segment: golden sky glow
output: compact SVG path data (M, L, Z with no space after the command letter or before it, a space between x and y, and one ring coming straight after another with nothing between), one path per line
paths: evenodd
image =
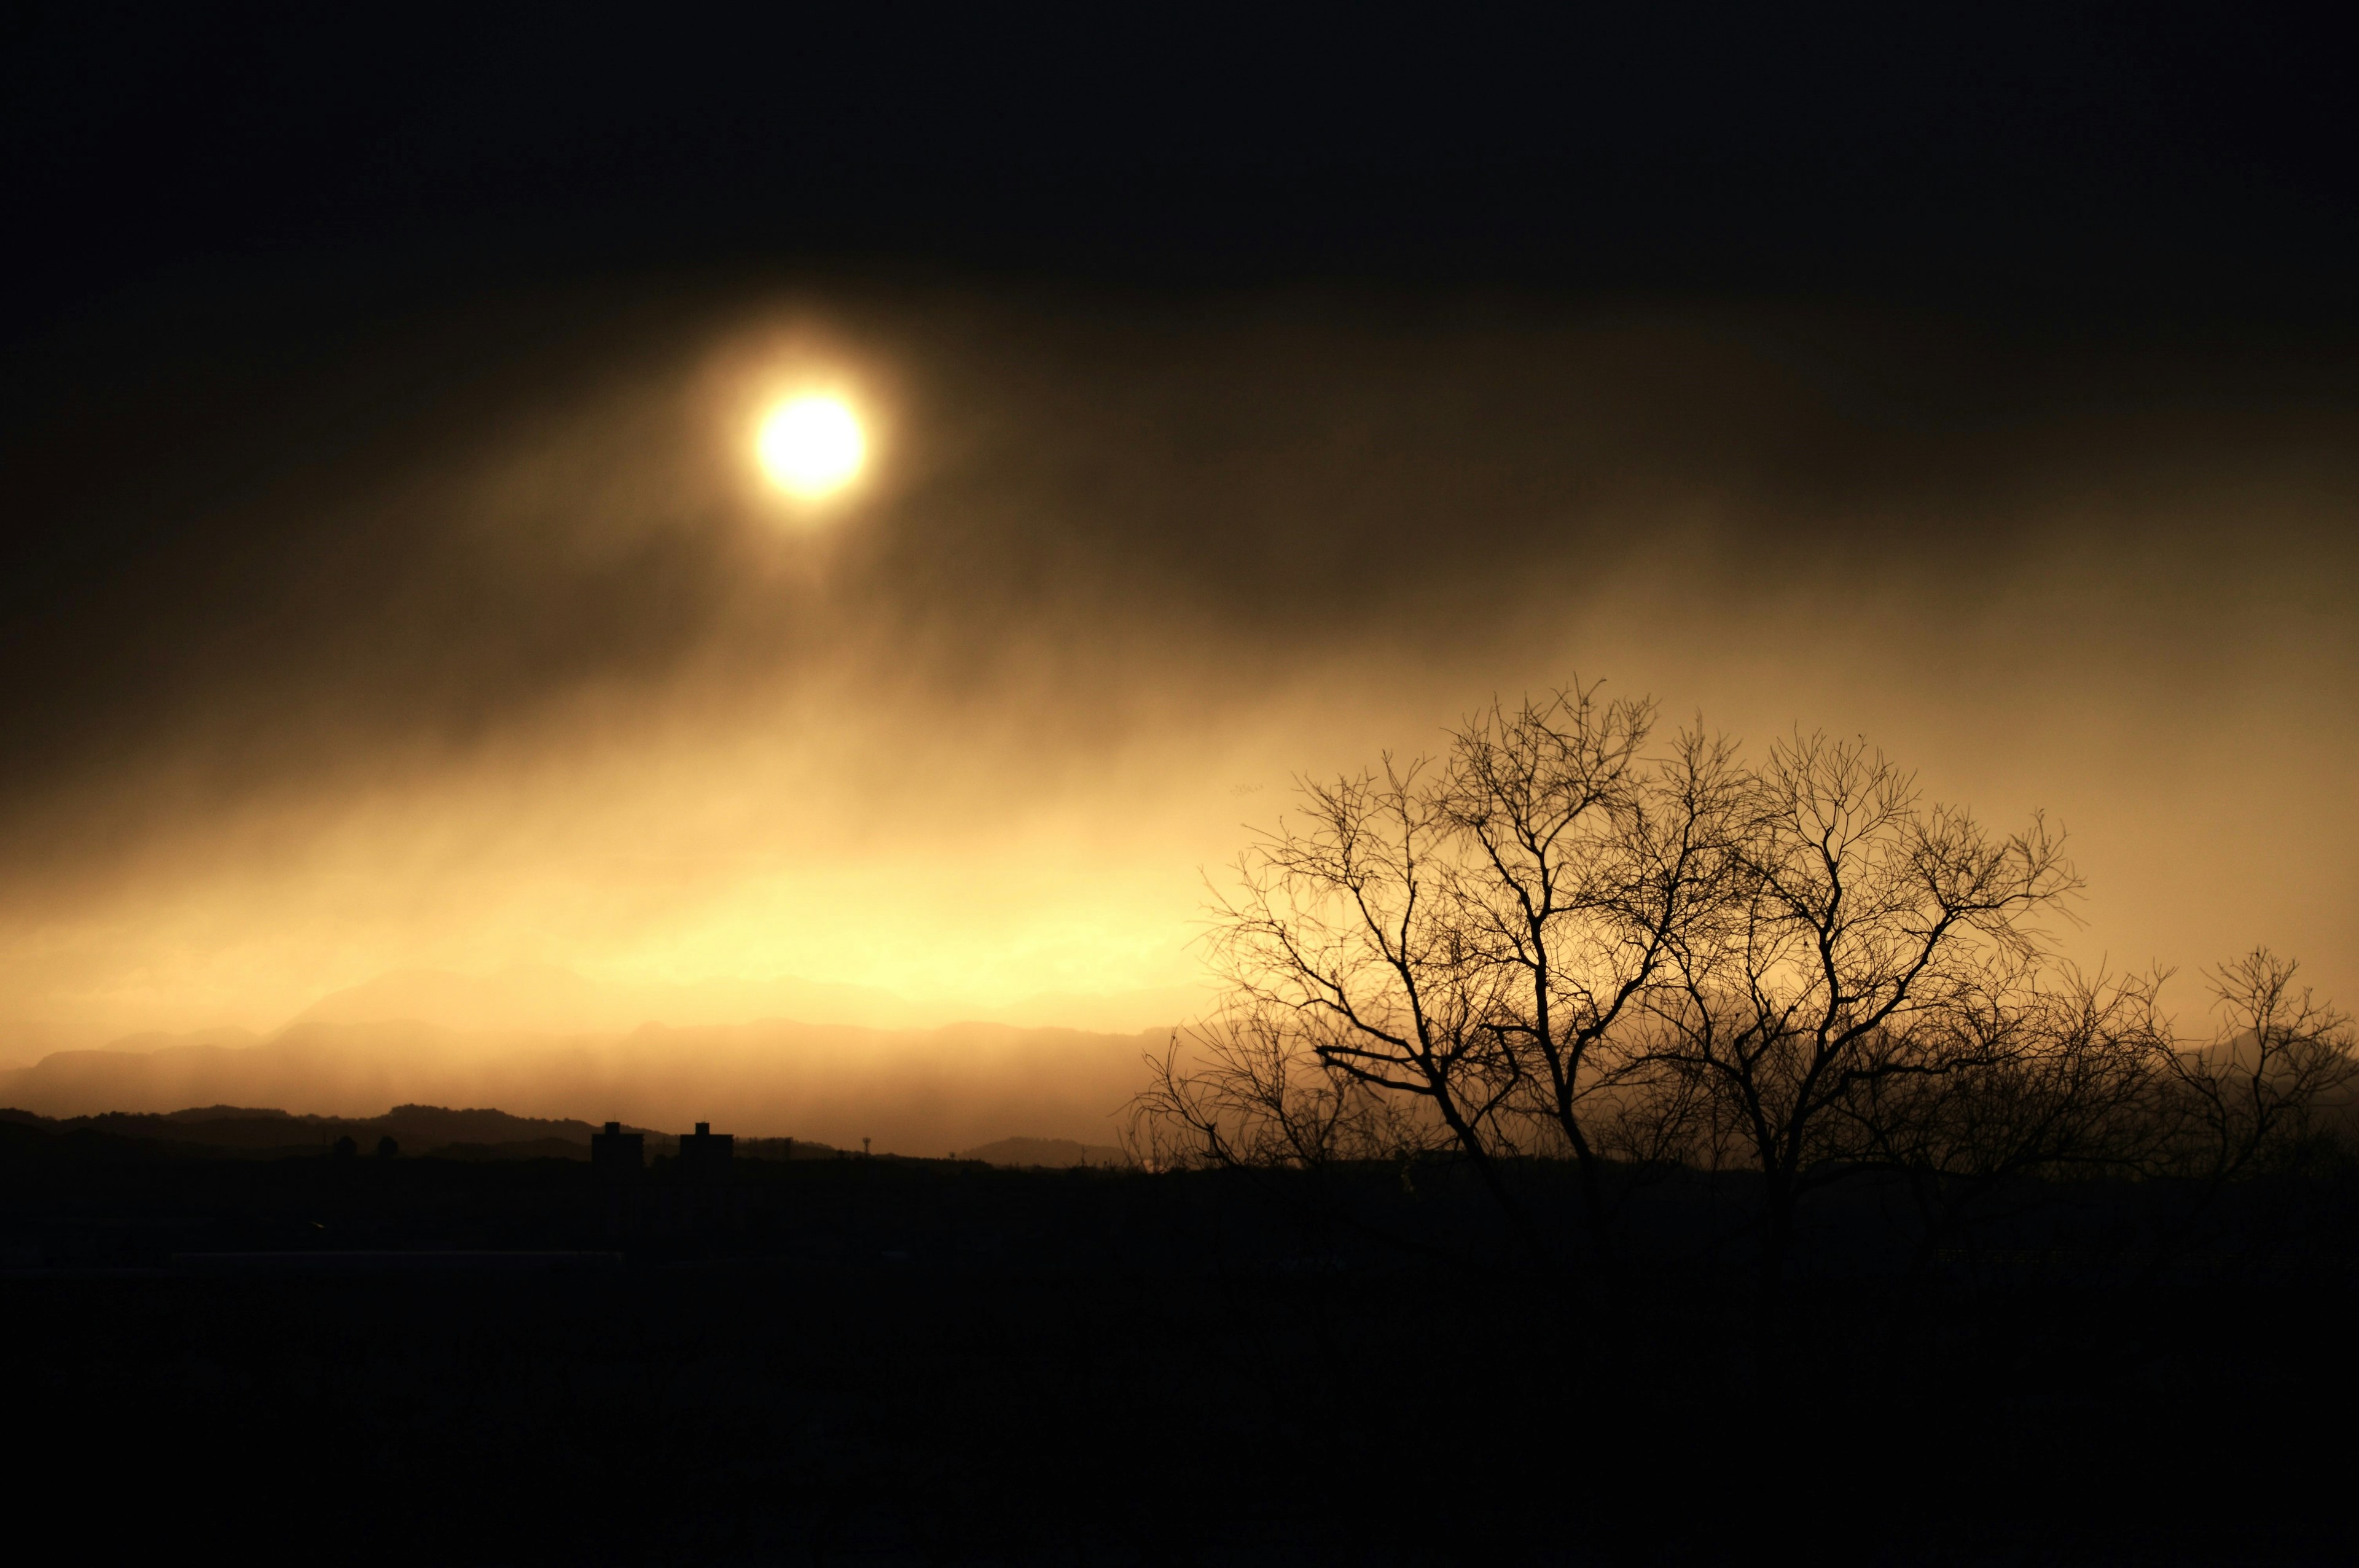
M1419 749L1489 696L1596 676L1759 743L1798 724L1865 735L1996 823L2042 806L2063 822L2092 885L2075 949L2090 961L2196 967L2266 940L2345 997L2359 989L2359 825L2346 803L2359 763L2359 680L2340 528L2359 492L2336 419L2165 409L1917 424L1792 369L1708 319L1636 326L1538 315L1501 327L1238 314L1233 321L1104 317L941 297L720 307L613 350L604 378L527 374L462 420L434 400L341 470L255 486L114 598L93 598L17 694L27 767L0 801L0 1011L16 1060L134 1030L266 1029L387 971L554 965L614 986L801 979L889 990L929 1018L1053 994L1167 993L1194 983L1203 881L1285 805L1289 777ZM789 473L858 475L860 528L783 532L748 444L776 428ZM844 385L837 415L797 414L796 386ZM891 463L844 469L888 423ZM1944 375L1939 341L1904 356Z

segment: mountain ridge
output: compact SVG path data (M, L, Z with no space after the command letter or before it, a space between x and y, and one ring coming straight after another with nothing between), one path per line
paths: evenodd
M1003 1140L1012 1126L1094 1147L1109 1144L1122 1110L1146 1081L1145 1055L1161 1038L1157 1031L1121 1034L969 1022L907 1031L780 1021L683 1028L649 1024L626 1033L550 1035L515 1031L458 1031L407 1021L360 1025L308 1021L248 1046L179 1043L147 1051L54 1052L31 1066L0 1073L0 1101L40 1115L158 1114L198 1106L277 1106L292 1114L361 1119L398 1104L503 1106L513 1115L681 1128L700 1120L746 1136L785 1136L929 1156Z

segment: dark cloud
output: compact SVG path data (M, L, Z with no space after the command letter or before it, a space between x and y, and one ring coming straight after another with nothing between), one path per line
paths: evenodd
M1075 708L1119 702L1126 686L1252 679L1252 671L1364 643L1480 670L1484 654L1538 619L1574 620L1636 582L1664 601L1789 600L1831 617L1926 590L1925 619L1945 624L2073 552L2097 552L2150 585L2158 615L2201 614L2173 592L2295 570L2309 583L2347 581L2354 392L2340 353L1996 337L2006 325L1929 315L1628 306L1501 295L1028 293L658 280L571 295L480 297L321 330L252 302L225 331L94 348L111 366L20 430L10 457L11 605L1 680L17 805L201 749L230 789L327 773L375 754L469 746L595 688L627 705L772 687L815 665L917 705L982 699L1014 668L1069 684ZM811 324L888 392L893 434L880 491L826 539L782 538L748 510L725 380ZM223 338L268 348L223 358Z

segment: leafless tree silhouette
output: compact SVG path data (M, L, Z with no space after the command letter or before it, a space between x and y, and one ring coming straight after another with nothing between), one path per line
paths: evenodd
M1723 896L1680 956L1679 983L1653 992L1654 1057L1692 1083L1704 1115L1693 1152L1702 1164L1749 1166L1761 1179L1763 1275L1775 1286L1792 1248L1796 1210L1812 1190L1876 1162L1876 1103L1888 1087L2022 1068L2021 1027L2039 1014L2037 986L2049 956L2038 920L2079 887L2058 838L2036 816L2023 832L2001 838L1956 809L1924 805L1912 779L1867 746L1811 734L1778 743L1748 783L1748 816Z
M2298 964L2258 947L2210 976L2221 1019L2213 1038L2201 1048L2169 1053L2160 1084L2160 1119L2168 1130L2159 1166L2171 1173L2194 1178L2207 1193L2246 1174L2292 1160L2321 1130L2322 1118L2347 1108L2359 1071L2359 1044L2349 1016L2295 984Z
M1692 928L1725 900L1747 794L1726 742L1684 731L1657 758L1644 752L1657 717L1648 702L1602 699L1593 685L1507 709L1496 704L1458 730L1442 762L1384 760L1380 771L1299 786L1303 808L1241 858L1236 889L1217 905L1211 943L1230 1000L1223 1014L1162 1062L1138 1122L1162 1159L1314 1163L1449 1147L1467 1158L1520 1227L1527 1223L1500 1164L1530 1154L1571 1159L1578 1165L1592 1228L1602 1238L1608 1221L1608 1168L1670 1153L1658 1096L1684 1087L1624 1038L1650 989L1677 969Z
M2159 1003L2165 973L2086 976L2059 959L2048 925L2081 887L2060 836L2038 816L2007 835L1924 797L1911 776L1864 743L1798 733L1747 766L1729 741L1685 729L1655 750L1656 708L1578 685L1510 709L1496 703L1453 731L1446 752L1323 783L1298 781L1300 808L1251 845L1212 914L1209 946L1227 997L1219 1015L1176 1037L1134 1109L1133 1145L1157 1165L1309 1166L1447 1152L1469 1163L1528 1245L1548 1249L1516 1173L1535 1160L1571 1162L1593 1245L1607 1251L1631 1173L1676 1166L1742 1173L1754 1193L1764 1301L1774 1301L1796 1245L1798 1214L1812 1193L1864 1172L1898 1173L1919 1210L1922 1258L2022 1181L2077 1174L2191 1178L2201 1200L2299 1150L2359 1077L2350 1020L2293 985L2294 966L2261 950L2213 977L2228 1021L2206 1047L2183 1049Z
M1868 1164L1904 1175L1921 1225L1916 1266L1920 1271L1973 1220L1985 1217L2027 1179L2100 1177L2141 1172L2161 1147L2160 1124L2153 1114L2154 1090L2173 1050L2170 1026L2158 1009L2163 973L2088 977L2066 966L2009 995L1981 996L1917 1024L1921 1031L1950 1030L1957 1036L1940 1054L1973 1070L1870 1076L1841 1108Z

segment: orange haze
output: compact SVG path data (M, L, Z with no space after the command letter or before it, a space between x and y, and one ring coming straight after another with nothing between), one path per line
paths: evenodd
M1799 724L1866 735L1919 771L1929 790L2003 823L2040 806L2065 823L2090 882L2080 953L2191 968L2267 941L2346 1000L2359 996L2359 640L2352 610L2359 444L2350 392L2304 358L2121 349L1927 318L1470 299L1031 297L704 283L494 303L227 372L212 340L163 333L137 373L73 394L25 442L17 501L57 529L115 530L108 553L67 558L13 611L5 718L16 765L0 795L0 1066L141 1031L244 1030L285 1047L237 1095L300 1110L365 1111L442 1093L539 1115L744 1118L747 1131L856 1138L886 1111L824 1108L842 1071L976 1112L911 1115L912 1148L1026 1132L1102 1141L1139 1040L1201 1006L1191 935L1203 881L1284 804L1289 777L1419 748L1490 695L1596 676L1757 741ZM872 472L822 524L782 526L746 444L748 409L819 374L873 422ZM406 1017L444 1032L391 1076L299 1065L324 1034ZM187 434L132 475L99 454L182 410ZM1086 1069L1071 1036L922 1033L961 1020L1105 1031ZM37 1108L96 1111L130 1084L98 1072ZM875 1035L753 1024L763 1018L921 1032ZM376 1002L327 1018L322 998L375 984Z

